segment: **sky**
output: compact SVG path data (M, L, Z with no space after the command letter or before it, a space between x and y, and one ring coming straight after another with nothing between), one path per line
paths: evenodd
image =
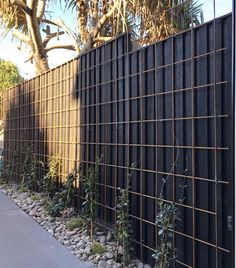
M26 63L25 62L27 58L27 53L18 50L17 47L19 44L16 40L12 40L11 36L10 34L5 37L0 37L0 58L12 61L17 65L19 69L21 74L24 78L28 79L34 76L34 67L30 62ZM61 50L54 50L48 53L49 59L49 64L51 68L59 65L75 57L75 52L66 50L59 49ZM68 25L75 25L75 18L74 14L70 11L65 11L65 9L58 6L59 5L54 4L51 16L55 17L59 17L63 19ZM215 13L216 17L226 14L232 11L232 0L215 0ZM214 19L214 15L213 0L199 0L199 4L201 2L204 15L204 22ZM60 37L60 43L69 43L70 41L69 39L63 36L64 37Z

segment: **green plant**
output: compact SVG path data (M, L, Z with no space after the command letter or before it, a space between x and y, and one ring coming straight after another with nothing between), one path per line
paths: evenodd
M115 232L115 237L117 245L116 254L116 260L121 263L127 266L130 262L133 249L131 243L131 239L132 231L131 222L129 218L129 207L130 209L129 196L130 181L132 174L133 173L129 173L127 183L127 185L125 189L120 189L119 187L119 193L117 201L116 209L117 213L117 224Z
M105 252L105 248L102 244L95 242L91 245L91 246L90 250L92 255L99 254L103 254Z
M65 209L69 207L71 203L72 199L74 195L74 187L73 185L75 181L78 177L78 172L77 168L74 168L71 173L70 172L66 179L66 183L61 185L61 186L58 192L56 192L52 200L50 201L49 202L47 206L45 207L50 215L55 217L63 215Z
M34 149L32 144L31 143L28 149L27 148L25 159L23 165L22 179L21 184L21 188L22 188L26 186L29 190L31 192L36 191L38 186L37 175L37 167L38 161L37 161L34 153Z
M159 240L159 244L156 248L155 252L152 256L155 260L155 268L168 268L172 259L176 258L175 257L176 248L174 247L173 234L173 230L176 225L176 221L179 220L179 215L180 213L178 208L174 202L169 203L163 202L164 196L164 187L166 183L166 179L163 179L162 186L158 202L159 210L157 214L155 223L159 230L158 233Z
M40 200L40 197L36 195L31 195L31 199L34 201Z
M85 191L85 201L83 202L82 215L84 221L84 225L87 229L90 235L91 240L93 240L93 232L94 230L97 213L97 189L96 185L99 167L100 161L101 163L101 158L97 157L96 159L95 166L91 167L89 167L87 176L82 177L81 181L82 180Z
M24 186L25 187L21 187L19 190L20 193L24 193L28 192L28 188Z
M82 218L78 217L74 218L73 218L68 222L67 222L65 226L66 226L66 228L70 230L71 231L72 231L77 228L81 228L83 226L83 222Z
M6 183L6 181L2 178L0 178L0 185L5 185Z
M16 169L17 155L15 151L14 150L13 155L12 161L8 161L4 160L3 165L1 172L1 177L2 181L5 181L5 183L9 183L12 179L13 181L13 176Z
M57 190L58 183L59 179L59 174L60 162L58 157L52 157L49 159L48 170L41 183L41 187L43 192L44 193L51 198L53 198L54 195Z

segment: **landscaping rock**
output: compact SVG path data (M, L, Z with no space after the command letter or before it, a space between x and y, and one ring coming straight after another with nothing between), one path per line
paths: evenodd
M110 252L109 252L105 254L106 258L108 259L112 259L114 256L114 254Z
M100 236L99 238L99 242L102 244L106 242L106 236Z
M6 194L35 220L50 234L54 237L77 257L81 260L87 262L89 267L104 268L117 268L121 267L121 264L115 262L116 241L112 241L113 237L112 232L109 230L106 234L98 228L95 229L95 233L93 239L103 245L105 250L104 254L91 254L91 245L92 243L88 234L87 231L79 228L77 228L72 231L66 230L65 224L70 221L72 216L75 217L73 209L69 209L65 211L63 218L55 218L48 215L44 208L42 200L43 200L42 195L36 193L33 195L37 198L32 199L29 193L19 193L19 192L16 186L12 186L7 190L5 190ZM133 262L132 267L141 268L151 268L151 265L144 265L141 261L137 261ZM119 254L123 254L123 249L121 246L117 249Z
M99 261L98 266L98 268L106 268L107 265L105 261Z
M109 230L106 237L106 241L109 242L112 240L112 234L110 230Z

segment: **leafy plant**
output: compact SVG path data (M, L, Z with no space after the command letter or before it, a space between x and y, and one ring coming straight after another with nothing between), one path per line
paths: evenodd
M74 229L79 228L83 226L83 219L79 217L75 217L77 218L73 218L68 222L67 222L65 226L68 230L73 231Z
M34 202L35 201L40 200L40 197L36 195L32 195L31 198Z
M31 144L28 149L26 153L25 159L23 165L22 180L21 184L21 188L25 187L26 186L30 191L31 192L36 191L38 187L37 174L37 166L38 162L35 157L33 145Z
M85 201L83 202L82 215L84 221L84 225L87 229L90 235L92 241L93 239L93 232L94 230L97 213L97 189L96 184L98 175L99 165L101 161L101 158L97 157L96 160L94 168L93 166L89 167L87 176L82 177L82 181L85 189Z
M105 252L105 248L102 244L95 242L91 245L90 252L91 250L91 254L95 255L96 254L103 254Z
M50 215L54 217L63 215L65 209L69 207L72 201L74 194L74 187L73 185L78 176L78 172L77 168L74 168L71 173L70 172L66 179L66 183L61 185L60 190L57 192L55 194L52 200L48 204L46 207L47 210Z
M127 186L124 190L119 188L119 194L118 196L116 209L117 213L117 224L115 233L115 237L117 245L116 256L116 260L124 264L124 265L128 265L130 262L133 249L132 250L131 241L132 230L131 223L129 217L129 208L130 206L129 201L129 197L130 179L132 175L132 173L131 172L128 176Z
M160 240L159 244L156 249L154 254L152 256L155 260L155 268L168 268L172 259L175 258L175 254L176 250L174 246L173 237L173 230L176 225L176 221L179 220L179 214L180 214L179 210L174 202L168 203L163 201L164 197L163 190L166 182L164 178L159 199L161 201L158 201L159 211L156 217L156 224L159 229L158 236Z
M49 160L48 169L48 171L44 177L41 183L42 184L41 186L42 190L45 194L51 198L53 198L54 195L57 190L58 183L59 179L59 173L60 163L59 158L55 157L51 157Z
M1 180L5 182L6 183L11 182L9 181L13 180L13 176L16 169L17 155L15 151L14 150L13 155L12 161L10 161L7 163L4 159L3 166L1 172Z
M25 193L29 191L27 187L23 186L25 187L20 186L22 187L19 189L20 194L21 193Z
M6 183L6 181L2 178L0 178L0 185L5 185Z

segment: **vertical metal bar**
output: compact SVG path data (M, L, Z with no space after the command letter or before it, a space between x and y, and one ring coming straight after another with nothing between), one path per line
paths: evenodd
M105 142L104 153L105 171L105 177L104 182L105 180L105 186L103 186L104 190L104 212L105 226L107 223L107 206L106 208L107 202L107 170L108 158L109 158L108 154L109 152L107 142L108 144L108 127L110 127L110 122L107 122L108 118L108 101L106 98L105 103L105 123L106 121L105 130ZM107 46L105 42L103 53L103 62L105 74L104 76L105 78L103 82L103 85L106 89L106 95L108 86L107 85L108 81L107 72L107 65L108 63L107 58L105 54Z
M232 183L234 184L232 186L234 198L233 209L234 226L233 231L233 237L234 239L231 256L232 254L232 267L235 267L236 263L235 258L235 254L234 254L236 247L236 230L235 232L236 226L236 185L235 181L236 173L235 156L236 152L236 126L235 122L236 118L236 96L235 92L236 78L236 5L235 0L232 0L232 76L231 97L231 110L233 126L232 145L233 146L231 155L232 159L232 163L234 163L234 169L232 173L234 179Z
M179 145L174 143L176 143L175 128L175 86L175 81L174 64L175 56L174 58L175 46L175 39L176 38L172 37L171 48L171 56L172 58L171 63L171 67L172 83L171 87L172 95L171 93L172 101L172 146L173 144L172 153L172 163L173 167L172 171L172 192L173 202L175 202L175 168L177 159L175 159L175 145ZM175 246L176 235L175 237L175 227L173 227L173 240ZM173 262L173 266L175 267L175 262Z
M117 86L118 80L118 73L117 69L118 61L118 51L117 38L114 42L115 49L112 51L115 51L115 54L113 60L114 73L113 82L111 82L115 84L114 91L115 89L115 104L114 104L116 108L115 111L116 116L115 119L115 152L116 150L115 157L115 172L114 176L115 198L115 224L116 226L117 218L117 209L116 211L117 205L117 197L118 179L118 137L119 130L118 117L119 119L118 113L119 109L118 108L118 98L119 94L118 93L118 89L119 87Z
M191 34L191 97L192 107L191 118L192 126L191 124L192 130L192 144L191 148L192 152L192 196L193 207L192 210L193 215L192 215L193 235L192 242L193 258L193 262L192 267L195 268L196 266L196 258L195 253L196 255L195 233L196 231L195 224L196 217L195 216L195 207L196 209L195 201L196 203L195 196L195 123L194 119L195 109L194 105L195 101L194 94L194 82L195 84L194 75L194 47L195 49L194 42L195 42L194 35L193 22L192 13L191 15L191 24L190 28Z
M143 257L143 226L144 228L143 219L143 194L142 196L143 190L143 163L144 155L143 157L144 152L143 141L143 111L143 93L144 95L142 84L143 64L142 55L144 50L140 50L139 53L139 91L140 97L137 101L141 102L140 103L140 107L141 113L140 111L141 117L139 122L140 126L140 137L141 141L140 154L141 155L140 160L140 186L139 188L141 193L140 198L140 255L142 259Z
M213 0L213 16L214 14L213 23L213 67L214 65L213 74L213 84L214 82L213 94L214 94L213 98L214 105L213 103L214 115L214 127L213 125L214 131L214 178L215 182L214 186L215 202L215 214L216 212L215 221L215 244L216 248L215 250L216 254L215 258L216 264L216 268L218 268L218 185L217 164L217 119L216 98L216 11L215 0Z
M157 95L158 89L158 85L157 83L158 79L157 70L158 72L157 61L157 46L155 43L154 50L154 69L155 73L154 74L154 82L155 88L154 86L155 92L154 90L155 96L154 104L155 106L155 115L154 113L155 123L156 135L155 139L156 149L156 155L155 172L156 170L155 177L155 220L158 212L158 170L158 135L159 137L158 128L158 93ZM157 248L158 230L156 223L155 225L155 244L154 242L155 248Z

